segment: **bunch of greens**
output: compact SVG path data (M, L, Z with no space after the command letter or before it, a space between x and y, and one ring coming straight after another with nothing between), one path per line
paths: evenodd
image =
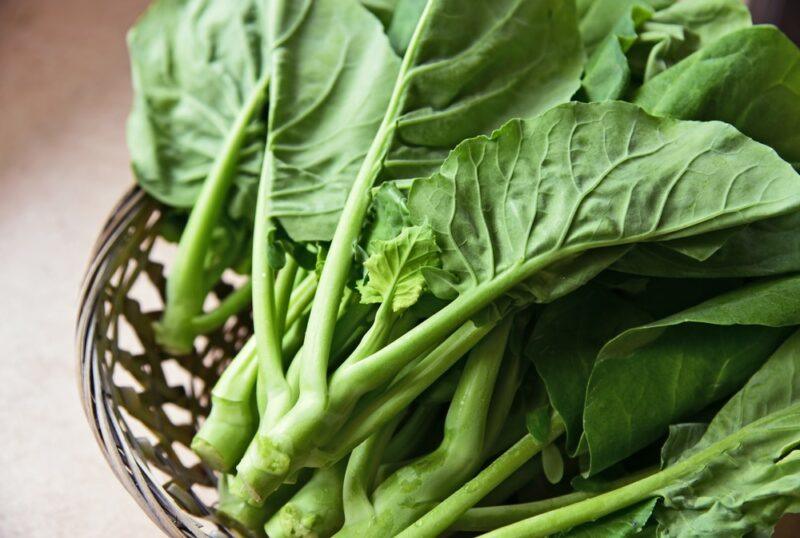
M135 174L141 186L162 203L181 233L168 276L166 308L155 329L165 353L187 353L198 335L218 329L233 314L252 308L253 334L213 387L211 413L194 438L192 449L220 475L219 514L243 533L282 536L432 537L454 532L489 532L490 536L766 535L784 513L800 510L800 181L800 52L777 28L752 25L746 6L736 0L157 0L129 34L136 97L128 131ZM231 268L249 278L209 312L204 309L209 295Z

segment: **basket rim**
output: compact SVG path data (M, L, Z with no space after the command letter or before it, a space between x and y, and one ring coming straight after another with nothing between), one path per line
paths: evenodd
M170 496L152 473L147 463L137 452L120 424L127 420L120 415L111 394L106 388L94 343L96 327L95 311L105 282L109 276L111 269L109 257L133 220L154 200L138 186L133 186L122 197L110 213L95 243L84 274L79 297L75 336L77 356L76 373L82 408L97 443L106 461L119 481L156 526L169 536L178 537L187 536L201 538L211 537L203 528L202 520L184 511ZM223 535L231 536L224 530Z

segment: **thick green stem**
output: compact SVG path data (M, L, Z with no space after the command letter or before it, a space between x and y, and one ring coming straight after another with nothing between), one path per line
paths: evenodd
M463 514L449 530L454 531L489 531L541 514L573 504L597 496L601 492L591 492L579 491L547 499L520 504L472 508ZM652 475L655 471L651 469L646 469L609 483L605 489L610 490L623 486Z
M253 506L237 495L239 480L233 475L221 475L219 485L220 497L217 512L218 517L231 528L235 528L244 532L246 536L265 536L264 529L265 522L277 512L307 481L307 477L303 476L294 483L282 485L268 500L263 506Z
M297 263L292 257L287 257L287 261L283 268L279 271L276 284L276 307L275 305L277 329L278 334L282 336L285 332L287 322L289 305L294 283L295 277L299 268Z
M270 242L276 230L270 216L271 181L270 172L271 152L267 151L262 170L257 202L253 250L253 327L256 340L259 366L257 399L259 407L262 412L258 430L237 467L237 475L250 501L261 505L266 499L261 483L269 482L274 472L274 463L265 464L263 454L272 452L272 447L267 433L291 406L293 399L291 387L284 374L282 351L282 336L279 330L283 316L278 313L278 293L276 289L275 274L269 259ZM294 281L293 274L282 283L288 285ZM275 490L279 483L270 489ZM280 295L285 293L282 289Z
M340 528L344 520L342 501L343 482L345 467L344 462L331 467L316 470L310 480L287 502L279 510L263 527L270 538L312 537L330 536Z
M279 331L279 316L277 310L277 302L275 272L270 263L269 248L275 229L270 216L271 181L270 174L270 157L268 151L262 169L257 201L252 261L253 269L252 281L253 285L253 326L257 344L259 367L259 405L264 411L260 428L268 428L285 412L289 395L289 388L284 376L281 347L281 335Z
M404 538L436 537L445 531L462 515L535 455L564 432L563 422L559 418L554 418L549 439L543 442L528 434L519 441L467 483L397 536ZM527 536L525 533L517 536Z
M209 415L192 441L191 449L212 469L223 472L229 472L241 458L257 428L258 420L258 412L255 406L255 390L257 370L257 363L255 353L255 343L252 339L247 342L224 372L211 392L212 407Z
M437 502L469 477L480 464L487 416L511 325L511 321L506 321L495 329L474 348L466 364L446 417L443 441L436 450L400 469L391 476L375 491L374 498L375 517L368 521L344 527L338 536L394 536L423 512L428 504Z
M304 278L296 287L292 293L284 324L287 328L293 326L296 322L304 313L307 309L316 291L316 275L312 273Z
M350 525L360 521L367 520L374 516L374 511L370 498L372 490L384 452L399 421L394 420L355 448L348 459L343 486L343 502L346 524Z
M384 302L378 309L372 324L370 328L363 337L356 348L339 368L346 368L348 364L353 364L381 348L387 342L399 315L391 310L390 303ZM345 392L340 392L341 385L331 385L330 397L328 406L321 418L329 429L329 438L340 427L343 421L356 403L362 393L352 390ZM318 440L316 444L321 444Z
M609 492L500 528L483 536L494 538L513 538L524 536L533 538L548 536L593 521L617 511L658 495L659 490L704 468L708 461L739 445L742 437L748 428L744 428L699 452L657 473Z
M252 287L250 280L232 292L212 311L195 317L191 322L193 330L196 334L206 334L212 332L220 327L232 316L242 311L250 304L252 297Z
M401 64L393 91L388 103L384 117L362 163L349 193L331 243L320 277L319 290L311 310L302 359L302 371L300 393L297 403L273 432L274 443L289 458L294 447L307 445L327 405L328 395L327 377L329 359L338 307L349 273L353 258L352 246L358 238L371 198L371 190L382 168L383 161L391 146L398 118L402 112L410 80L409 75L414 64L430 7L430 2L424 10Z
M248 125L264 106L270 76L265 73L257 82L235 120L203 186L191 212L179 243L177 252L167 279L166 303L163 318L155 325L158 342L168 351L176 353L186 353L191 350L196 333L191 321L202 312L203 303L208 292L205 276L204 264L214 228L219 218L235 175L240 151L246 137Z
M401 412L418 396L430 386L489 333L494 325L488 324L479 327L468 321L440 345L433 350L404 375L384 391L360 405L336 436L334 443L325 447L322 451L332 454L332 459L337 460L345 455L362 441Z
M409 362L431 348L439 344L461 325L519 283L559 259L561 255L554 253L549 253L519 264L490 280L462 293L454 300L442 309L380 350L348 367L337 370L332 379L330 384L342 384L343 387L357 389L363 394L387 383Z

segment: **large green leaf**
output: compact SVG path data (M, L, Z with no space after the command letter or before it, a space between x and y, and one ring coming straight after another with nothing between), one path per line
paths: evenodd
M269 176L271 181L271 213L278 218L292 239L298 241L329 240L338 221L340 211L355 176L377 131L388 103L400 64L378 20L355 0L306 0L299 2L276 0L276 10L283 14L276 22L276 45L272 55L274 64L271 84L268 153Z
M656 114L686 119L726 121L749 136L776 149L784 159L794 162L800 160L800 103L800 50L787 38L773 27L754 27L726 35L644 85L636 95L635 102ZM636 248L616 266L622 270L652 275L717 276L753 276L786 273L800 269L800 262L785 242L792 242L797 236L798 216L787 215L765 223L746 227L736 234L703 238L696 252L702 254L697 260L657 247Z
M346 198L377 134L381 147L392 148L384 164L384 177L411 177L434 170L449 152L462 139L492 130L511 117L533 115L569 99L577 88L583 59L572 2L557 0L511 0L482 2L467 10L456 0L430 0L419 22L418 38L407 52L404 71L378 22L354 0L289 3L277 34L270 107L270 167L273 184L272 211L295 241L330 240ZM392 128L377 133L382 121ZM396 100L389 103L394 87Z
M652 113L684 119L726 121L748 136L772 147L785 159L791 162L800 162L800 50L775 27L757 26L728 34L642 86L635 97L635 102Z
M597 472L623 459L663 435L670 424L683 419L736 390L766 359L787 334L784 327L800 324L800 277L795 276L740 288L653 323L629 330L607 343L599 353L587 389L583 424L591 461L590 472Z
M596 248L690 236L753 221L793 209L800 194L796 172L768 148L751 141L726 124L687 122L651 117L633 105L617 102L588 104L573 103L555 108L532 120L513 120L489 137L480 137L461 144L449 157L438 174L415 182L408 197L412 220L431 223L442 251L443 267L451 273L450 286L461 293L479 286L508 290L550 264Z
M562 418L566 426L567 446L574 450L581 435L585 392L596 356L605 343L625 330L647 322L651 319L647 314L611 292L599 287L587 286L547 306L539 317L527 346L526 355L533 361L540 376L544 382L551 404Z
M128 36L134 91L133 108L128 122L127 137L136 179L147 192L169 206L191 207L243 109L257 87L267 63L265 30L262 3L254 0L234 0L222 2L210 0L157 0L131 30ZM233 182L236 186L230 208L235 217L251 217L255 202L255 192L262 159L265 133L263 122L256 119L248 126Z
M659 245L639 245L617 261L613 267L617 270L645 275L669 277L683 276L693 278L725 277L773 276L800 271L800 213L794 213L751 224L740 229L719 243L710 242L706 246L713 253L702 260Z
M800 494L800 376L800 333L794 333L747 383L716 415L699 441L684 451L673 466L696 459L692 472L658 492L663 498L663 505L656 510L661 536L771 536L771 530L782 514L797 505Z
M656 11L643 0L636 2L620 2L612 9L605 7L602 16L595 14L591 20L600 19L614 13L619 17L608 35L595 46L587 64L583 82L583 90L587 99L595 101L622 98L628 91L629 83L647 81L696 51L708 45L726 34L751 26L750 12L740 0L685 0ZM615 11L626 5L630 8L624 12ZM582 24L588 24L588 20L582 20Z
M583 58L573 0L483 0L471 2L467 10L460 0L429 0L427 9L419 23L423 29L416 47L406 52L415 59L405 82L407 89L392 148L385 162L384 177L407 178L428 175L437 169L452 148L468 137L491 132L510 118L534 116L557 104L568 101L579 87Z

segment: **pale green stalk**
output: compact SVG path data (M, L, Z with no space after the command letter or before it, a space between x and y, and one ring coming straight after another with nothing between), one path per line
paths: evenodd
M343 505L346 524L350 525L356 522L366 520L374 516L374 509L370 499L373 487L383 455L399 421L399 416L397 420L392 421L353 450L348 460L343 485Z
M580 502L523 520L483 535L492 538L515 538L521 536L533 538L548 536L603 517L647 499L655 497L660 490L703 469L709 461L740 445L751 427L759 425L760 421L755 421L748 426L725 438L655 474L619 488ZM770 420L770 416L761 420Z
M546 446L564 433L564 423L556 416L553 420L549 440L537 440L528 433L514 445L473 478L406 529L396 536L406 538L437 537L458 520L458 518L506 479Z
M192 319L191 323L193 331L197 334L207 334L219 328L232 316L242 311L250 304L252 297L252 288L251 281L249 281L233 291L221 301L219 305L210 312L199 315Z
M345 526L336 536L342 537L375 537L394 536L423 512L427 503L437 502L469 477L480 464L485 434L486 421L497 377L503 357L512 321L508 320L495 329L474 348L465 366L445 420L444 439L437 449L398 470L375 490L374 499L375 516L368 520Z
M180 240L174 261L167 279L166 302L163 316L155 326L157 340L168 351L176 353L186 353L191 350L196 333L191 321L201 314L208 290L205 278L204 264L214 227L217 223L235 174L240 152L250 123L263 107L269 84L269 75L265 73L257 82L234 122L200 191Z
M438 379L454 364L466 354L492 330L493 324L475 326L472 322L468 322L433 350L403 376L386 389L357 407L355 411L335 437L334 441L322 450L331 454L334 461L342 457L379 428L396 416Z
M597 496L601 492L578 491L547 499L519 504L471 508L464 513L449 530L454 531L489 531L541 514L560 508ZM654 469L648 469L609 483L607 489L614 489L654 474Z
M269 465L277 469L281 462L288 462L296 448L307 446L328 404L328 388L327 384L328 364L336 319L336 315L352 262L352 246L358 238L371 198L371 190L381 170L383 161L391 146L398 118L402 112L410 79L409 74L414 63L419 41L422 35L430 6L430 1L423 13L409 45L408 52L404 57L384 117L372 142L352 186L333 237L327 257L321 273L318 289L322 291L315 296L310 315L303 353L301 357L302 372L299 397L294 407L276 426L270 435L275 454L270 457L276 465ZM283 478L279 472L266 489L276 487Z

